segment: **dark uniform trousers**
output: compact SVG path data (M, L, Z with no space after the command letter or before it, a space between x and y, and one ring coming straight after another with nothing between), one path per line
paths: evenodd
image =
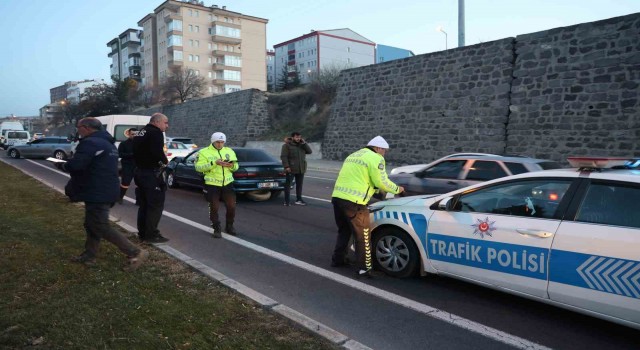
M85 252L82 254L90 258L95 258L98 251L101 239L104 239L114 244L125 254L129 257L133 257L137 255L140 250L122 234L111 227L109 220L109 212L112 205L108 203L97 203L85 202L85 214L84 227L86 231L87 237L85 244Z
M137 224L139 239L144 240L154 238L159 234L158 225L161 218L164 207L165 195L167 187L163 179L159 169L146 169L136 168L134 179L139 190L137 191L139 207L137 219Z
M121 162L122 166L121 173L121 183L124 187L128 188L134 176L135 168L135 163Z
M226 221L225 225L228 227L233 225L236 207L236 196L233 183L231 183L225 186L221 186L205 185L206 193L206 199L209 203L210 214L209 214L212 225L220 227L218 212L220 207L221 200L225 203L226 209Z
M296 201L302 201L302 190L304 175L304 173L295 174L291 173L286 173L286 182L284 191L285 195L285 202L288 203L290 202L290 192L292 183L295 178L296 185Z
M349 242L353 234L355 237L355 243L357 262L358 268L365 270L372 269L370 232L369 211L365 205L358 204L339 198L333 197L332 202L334 210L334 215L338 230L338 235L332 259L333 262L339 264L344 263L348 252Z

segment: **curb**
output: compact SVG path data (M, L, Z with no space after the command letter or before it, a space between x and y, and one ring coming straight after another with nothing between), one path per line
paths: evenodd
M266 309L279 314L317 335L322 337L334 344L350 350L370 350L372 349L325 325L310 318L301 313L262 294L232 279L210 267L169 246L164 243L152 243L155 248L188 265L194 270L211 279L215 280L236 292L252 300ZM12 167L33 178L47 186L63 194L64 190L39 177L33 175L6 162L4 159L0 158L0 161ZM109 219L127 232L130 237L134 235L137 229L114 216L110 215Z

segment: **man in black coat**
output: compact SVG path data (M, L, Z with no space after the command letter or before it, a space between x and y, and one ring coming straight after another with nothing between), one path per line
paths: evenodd
M118 148L118 152L121 164L121 172L120 195L119 204L123 204L123 199L133 179L135 167L135 162L133 154L133 138L139 129L136 128L130 128L125 133L127 140L121 142Z
M285 196L284 206L290 206L290 192L292 180L295 178L296 188L296 200L294 204L299 205L307 205L302 198L302 190L304 175L307 168L306 155L312 153L312 151L299 132L293 132L290 138L286 138L281 150L281 160L286 173Z
M169 240L162 236L157 228L162 215L167 187L163 174L164 168L168 162L167 158L164 152L164 133L168 127L168 119L164 114L156 113L151 116L149 123L133 137L133 150L136 167L134 178L138 189L138 198L139 207L137 219L138 234L141 241L152 243L161 243Z
M78 132L81 138L73 158L60 166L61 169L70 172L71 178L64 190L73 202L81 201L85 203L85 216L84 225L87 235L84 252L78 256L74 257L71 261L90 265L94 264L98 251L101 239L105 239L118 247L128 258L128 264L124 269L131 270L137 268L144 259L148 256L148 252L137 247L122 234L111 227L109 220L109 211L118 198L119 189L118 168L118 153L112 136L102 129L102 124L98 119L89 117L80 120L77 125Z

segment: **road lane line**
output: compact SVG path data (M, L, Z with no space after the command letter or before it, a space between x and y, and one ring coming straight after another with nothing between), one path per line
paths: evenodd
M311 176L305 175L305 178L309 178L323 180L332 181L336 181L336 179L324 178Z
M223 238L242 246L323 277L352 288L415 311L481 335L505 344L513 346L519 349L550 349L544 346L479 323L413 300L352 279L269 249L237 237L223 233ZM212 233L212 228L163 210L163 215L208 233ZM31 162L52 171L59 173L59 171L32 161ZM135 202L132 198L124 197L128 202ZM329 201L312 197L307 197L319 200Z

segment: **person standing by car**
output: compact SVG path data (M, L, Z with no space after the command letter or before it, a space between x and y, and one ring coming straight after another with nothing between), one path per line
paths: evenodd
M164 133L168 128L168 118L164 114L156 113L151 116L149 123L133 137L133 152L136 168L134 174L134 179L138 188L138 198L139 206L137 220L138 233L140 240L152 243L161 243L169 240L162 236L158 230L158 226L164 207L166 187L163 174L164 168L168 162L164 150Z
M338 234L332 258L331 267L349 266L346 257L350 238L354 234L358 269L357 276L360 277L364 276L371 277L372 264L371 257L370 227L369 214L367 205L374 192L379 189L396 194L403 192L404 188L390 181L387 176L384 156L390 145L380 136L376 136L363 148L351 154L345 159L336 181L332 195L332 202L336 224L338 228Z
M128 264L124 269L131 270L137 268L148 255L147 251L137 247L122 234L111 227L109 220L109 211L118 198L118 153L112 136L102 129L102 123L95 118L90 117L81 119L76 126L81 138L76 150L74 157L65 163L57 163L61 169L70 172L71 178L64 191L73 202L85 202L85 213L84 226L87 234L84 253L72 258L72 261L88 265L94 265L101 239L105 239L118 247L128 258Z
M226 220L225 233L232 235L237 235L233 226L235 217L236 201L236 196L233 183L234 179L233 174L239 167L236 154L231 148L224 146L226 141L226 134L219 132L214 132L211 137L211 145L199 151L198 158L195 165L195 170L204 174L206 200L209 202L210 215L210 220L212 224L214 238L221 238L221 227L219 219L218 212L220 205L220 200L224 201L226 208Z
M312 153L312 151L299 132L293 132L290 138L286 138L281 150L281 160L286 172L287 180L285 187L285 199L284 206L290 206L290 196L291 182L295 177L296 189L296 205L307 205L302 199L302 190L304 174L307 168L306 155Z
M135 167L135 162L133 154L133 138L138 130L137 128L130 128L125 133L127 140L121 142L118 148L118 152L121 164L121 173L120 196L118 203L123 204L123 199L130 185L134 175Z

